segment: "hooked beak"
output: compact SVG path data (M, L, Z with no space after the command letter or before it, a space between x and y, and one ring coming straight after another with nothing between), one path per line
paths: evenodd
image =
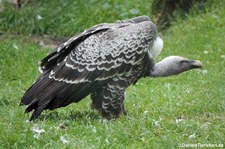
M192 60L191 63L192 68L201 69L203 68L202 64L203 63L198 60Z

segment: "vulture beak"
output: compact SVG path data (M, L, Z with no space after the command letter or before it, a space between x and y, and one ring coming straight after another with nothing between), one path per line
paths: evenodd
M191 63L192 68L202 69L203 68L202 64L203 63L198 60L192 60Z

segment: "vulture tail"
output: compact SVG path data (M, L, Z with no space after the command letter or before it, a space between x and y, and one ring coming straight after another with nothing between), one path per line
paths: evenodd
M31 120L35 120L45 108L46 110L48 106L51 101L54 100L56 94L60 89L61 85L60 87L59 83L53 80L48 78L48 72L47 74L46 72L42 74L30 88L26 91L21 100L20 106L21 105L28 105L25 111L25 113L28 113L34 110L34 111L30 119Z
M99 83L94 81L94 82L75 84L71 84L63 82L56 81L53 79L48 77L49 73L48 72L44 72L36 81L25 93L21 100L20 106L21 105L28 105L24 113L28 113L34 110L34 111L30 119L30 120L34 120L40 115L43 110L47 109L52 110L60 107L64 107L72 103L73 102L78 102L89 94L94 90L100 85Z

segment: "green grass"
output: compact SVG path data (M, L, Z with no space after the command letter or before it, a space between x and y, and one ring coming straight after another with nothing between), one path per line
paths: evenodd
M82 31L86 28L90 27L94 24L105 22L113 22L118 19L130 18L139 15L148 15L150 12L150 4L149 0L142 0L141 4L140 1L136 0L125 0L121 2L121 0L83 0L78 0L54 1L40 1L32 1L32 4L23 5L22 9L13 9L5 8L3 12L0 13L0 31L4 33L11 32L31 34L49 34L53 36L72 36L76 33Z
M54 2L41 2L31 7L38 7L32 12L30 6L22 8L19 13L13 12L12 16L19 18L10 25L6 23L10 19L5 17L0 17L0 20L6 20L4 25L0 22L0 28L4 31L5 35L0 36L0 148L135 148L178 148L180 144L184 143L189 144L199 143L204 144L221 144L225 145L225 84L225 30L224 26L225 18L224 0L211 1L207 4L204 14L195 10L184 20L178 20L167 32L163 37L165 46L163 51L158 60L169 55L179 55L194 59L198 59L202 61L204 66L204 71L192 71L176 76L168 78L160 78L156 79L148 78L141 79L136 85L129 87L127 91L125 104L129 113L127 117L122 117L110 122L102 120L97 114L89 109L90 102L89 97L77 104L71 104L65 108L61 108L53 111L45 111L37 121L33 122L27 122L31 114L24 114L25 107L18 106L21 97L25 91L33 82L38 75L37 67L40 60L47 54L49 50L39 47L28 34L32 33L39 34L47 34L59 37L70 36L80 31L97 23L106 21L110 22L114 20L131 17L136 15L128 14L124 16L120 15L134 7L139 9L139 14L149 14L149 6L147 6L147 1L141 3L135 0L133 4L128 0L123 3L119 1L106 1L109 3L117 3L120 7L117 9L109 9L108 11L96 10L103 4L93 0L89 2L93 5L86 14L88 8L87 4L81 7L81 0L77 5L73 7L67 3L68 9L63 13L65 17L61 20L61 16L57 14L58 7L63 5L61 1L57 4ZM42 25L44 29L36 31L30 26L29 21L25 21L23 26L20 24L19 17L26 20L30 17L38 13L48 13L49 23L45 20ZM34 128L46 130L41 134L39 138L35 138L33 130ZM60 138L62 136L70 141L67 143L63 143ZM60 16L56 20L52 22L51 17L56 15ZM10 13L6 11L1 14L6 16ZM40 26L40 24L34 24L35 28ZM15 35L15 33L23 33L23 35ZM48 25L54 25L49 29ZM28 14L25 10L30 10ZM59 6L54 10L57 5Z

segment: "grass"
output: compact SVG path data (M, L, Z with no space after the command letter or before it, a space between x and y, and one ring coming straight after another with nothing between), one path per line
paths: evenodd
M5 32L12 32L30 34L36 34L40 35L49 34L53 36L73 36L75 33L80 32L94 24L105 22L113 22L118 19L128 18L139 15L146 15L150 13L150 4L149 0L143 0L141 4L138 0L132 0L132 2L125 0L122 2L119 0L107 0L103 1L95 0L75 0L77 1L70 0L65 1L48 1L50 2L42 1L34 1L30 4L24 5L22 9L13 9L5 8L3 12L0 13L0 31Z
M0 28L4 35L0 36L0 140L0 148L177 148L181 145L198 143L205 144L224 144L225 140L225 98L224 94L225 84L225 47L224 43L225 39L225 30L224 25L225 19L224 0L209 1L206 6L204 14L195 10L184 20L178 20L167 32L163 37L165 44L164 50L157 60L169 55L178 55L201 60L204 66L204 71L191 71L175 77L154 79L150 78L143 78L135 85L128 88L127 91L125 104L129 113L127 117L122 117L113 121L105 121L99 118L97 114L89 109L90 102L89 97L77 104L71 104L65 108L61 108L53 111L45 111L37 121L33 122L27 122L30 115L24 113L25 107L18 107L20 98L38 75L37 69L39 61L48 53L49 49L42 48L35 43L29 34L33 33L42 35L46 34L58 37L64 37L71 36L75 33L80 31L97 23L106 21L109 22L118 19L131 17L136 15L127 13L131 8L136 8L140 11L137 15L149 14L149 8L147 1L143 1L144 5L135 0L131 3L130 1L111 1L101 2L92 0L89 4L93 5L87 13L88 5L81 1L77 1L77 5L73 7L69 3L38 2L37 5L29 5L19 10L13 10L12 14L7 10L0 14L0 21L4 20L5 24L0 23ZM48 19L44 20L42 25L38 23L32 27L29 23L29 16L34 16L40 13L43 16L47 14ZM111 5L119 5L118 9L103 10L102 6L105 2ZM63 12L63 18L61 15L52 22L51 17L58 15L57 11ZM35 129L44 130L39 137L35 136ZM10 19L6 17L11 15L19 20L13 19L9 25ZM60 5L68 9L58 10ZM25 20L23 25L20 24L20 18ZM70 141L64 144L63 139ZM33 30L41 26L43 29ZM32 11L33 7L37 8ZM31 22L36 19L32 18ZM125 16L121 15L125 12ZM89 17L91 13L93 17Z

